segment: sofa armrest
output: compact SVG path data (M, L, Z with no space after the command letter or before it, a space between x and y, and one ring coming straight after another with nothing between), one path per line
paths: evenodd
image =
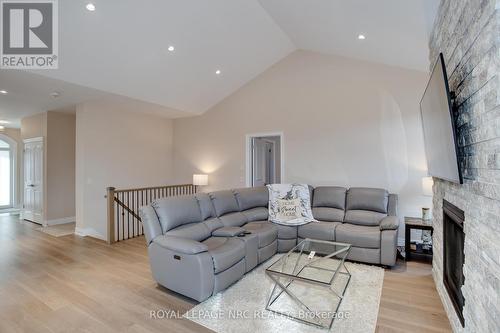
M200 253L208 251L207 245L197 241L189 239L171 236L159 236L154 239L153 242L164 248L168 249L172 251L191 255Z
M394 216L388 216L383 219L382 220L380 224L380 230L393 230L398 229L399 223L398 217Z
M219 237L232 237L237 236L244 233L245 231L246 230L240 227L224 227L216 230L212 232L212 236Z

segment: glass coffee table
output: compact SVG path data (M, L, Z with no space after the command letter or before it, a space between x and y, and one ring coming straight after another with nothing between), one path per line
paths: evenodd
M266 306L267 310L305 323L330 329L335 319L340 317L338 311L351 278L351 274L345 266L345 260L351 248L350 244L328 241L305 239L266 269L266 273L275 283Z

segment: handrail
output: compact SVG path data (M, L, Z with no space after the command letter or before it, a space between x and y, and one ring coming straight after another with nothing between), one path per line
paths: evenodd
M120 241L144 235L142 223L139 213L139 208L150 203L156 199L173 196L195 194L197 190L197 186L190 184L182 184L180 185L170 185L123 189L117 189L113 187L108 187L106 196L107 202L108 242L110 244Z

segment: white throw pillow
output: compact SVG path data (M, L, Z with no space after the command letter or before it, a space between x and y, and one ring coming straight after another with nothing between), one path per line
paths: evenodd
M312 214L309 187L305 184L273 184L267 185L269 192L269 220L274 223L291 226L303 225L304 224L315 221Z
M276 218L282 221L287 221L296 219L301 217L300 199L277 199L278 206L278 210Z

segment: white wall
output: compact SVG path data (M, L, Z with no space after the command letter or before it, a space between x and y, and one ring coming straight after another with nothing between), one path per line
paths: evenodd
M75 135L76 118L74 113L68 113L49 111L46 114L46 127L45 154L45 177L44 182L45 186L44 191L45 211L44 218L46 224L52 224L74 222L75 214Z
M140 187L167 184L171 181L173 172L172 159L172 151L173 137L172 120L152 115L145 114L149 106L145 103L143 109L139 104L134 104L133 108L141 107L141 113L134 112L122 104L114 104L110 102L88 102L77 106L76 119L76 200L77 234L88 235L103 239L107 239L106 220L106 201L104 197L107 187L112 186L118 188Z
M208 173L210 186L206 190L245 186L245 138L247 134L267 132L283 132L284 166L283 182L301 182L316 185L332 185L382 187L400 195L400 215L419 216L421 206L430 207L431 200L421 194L421 178L427 175L419 108L419 102L427 80L427 73L304 51L297 51L281 61L201 116L174 120L174 161L175 178L177 182L188 182L193 173Z

